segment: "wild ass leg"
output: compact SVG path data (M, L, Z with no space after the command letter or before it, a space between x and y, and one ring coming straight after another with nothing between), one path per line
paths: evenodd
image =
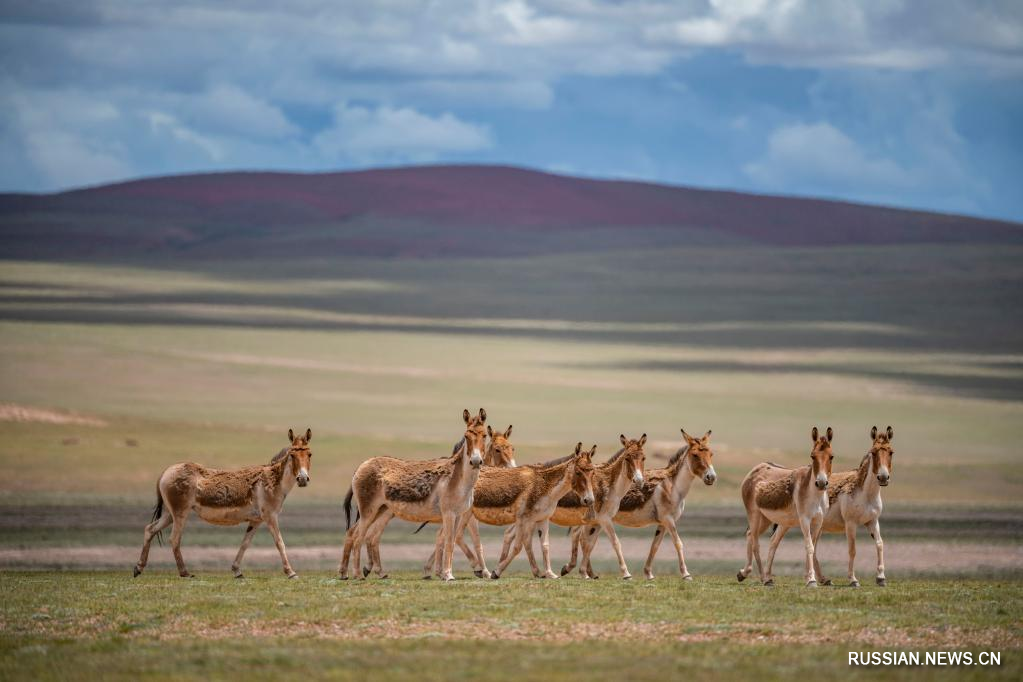
M609 538L618 559L622 580L628 580L632 578L631 574L629 571L623 555L621 545L614 528L613 522L609 519L601 519L600 524L605 533Z
M281 558L284 572L288 578L296 578L297 574L292 568L288 559L286 552L285 544L281 535L276 514L270 514L265 519L268 529L272 536Z
M883 542L879 526L879 519L875 518L868 524L872 537L874 538L877 551L877 566L876 583L880 586L886 586L886 581L883 556Z
M550 560L550 550L549 535L550 525L548 519L543 522L540 527L541 533L541 546L543 557L545 577L556 580L559 576L553 572Z
M774 585L773 576L773 565L776 552L782 539L789 530L787 526L778 525L775 531L772 535L769 547L767 562L766 577L764 584L770 586Z
M649 580L654 580L654 575L652 571L652 564L654 560L665 533L665 528L662 526L658 526L655 531L655 535L652 541L647 560L644 566L644 575Z
M748 511L748 526L746 531L747 547L747 560L745 565L737 574L737 579L740 583L747 578L752 572L755 553L758 554L758 547L754 546L758 543L759 534L765 526L761 525L767 523L767 519L757 510L752 511ZM760 577L763 578L762 572Z
M569 574L573 570L576 565L581 544L580 535L582 526L575 526L570 531L571 552L569 561L562 567L561 572L562 576Z
M231 567L235 578L242 578L243 574L241 573L240 566L244 555L251 543L254 536L255 532L260 524L259 522L249 524L235 559Z
M814 547L814 569L819 585L832 586L832 580L826 577L822 571L817 552L819 548L819 541L823 531L823 519L822 517L819 525L811 524L811 528Z
M812 530L812 518L808 519L800 516L799 521L804 540L804 544L806 555L805 560L806 582L807 586L816 587L817 583L814 567L814 544Z
M529 528L529 534L527 537L524 547L534 578L546 577L540 571L534 555L532 541L533 541L532 532L537 528L537 524L531 524Z
M513 525L506 529L503 535L501 556L499 558L499 564L505 560L510 550L515 539L516 526Z
M692 577L688 570L684 559L683 544L677 530L676 521L672 518L665 519L665 524L667 531L671 536L678 556L680 574L684 580L692 580Z
M478 562L478 569L474 571L475 577L484 578L490 578L491 574L486 565L484 552L479 531L479 524L475 517L470 514L467 526L474 547Z
M180 577L194 577L187 571L180 548L181 537L188 518L188 509L183 512L175 515L173 521L173 527L171 537L171 543L172 549Z
M133 572L135 577L141 574L147 564L152 539L160 532L172 523L173 517L168 509L165 507L163 513L160 518L152 522L145 527L144 534L144 540L139 561Z
M513 540L511 549L503 556L491 577L496 580L503 574L507 567L523 548L523 533L519 532L519 525L514 526L516 532L511 536ZM529 538L529 531L526 531L525 537ZM508 538L508 533L505 533L506 539Z
M452 571L453 553L455 542L455 531L457 526L458 518L457 514L449 511L444 513L442 517L443 521L444 544L442 556L443 564L443 569L442 580L449 581L455 580Z
M856 524L847 521L845 525L845 529L847 541L848 557L848 577L850 582L850 586L859 587L859 582L855 575L856 535Z
M436 534L434 550L428 558L423 568L424 573L423 578L428 580L433 573L442 578L442 564L437 558L441 553L444 535L442 526ZM456 543L465 555L477 577L481 577L481 572L477 555L466 543L464 539L464 532L469 522L460 522L460 530L456 531Z
M361 568L362 576L366 577L373 570L381 578L387 577L382 568L380 549L380 542L384 531L394 515L389 508L383 507L378 513L372 524L366 530L365 542L368 565Z
M599 535L600 527L596 525L584 526L580 528L581 539L582 556L580 562L580 574L589 579L596 579L599 577L593 569L591 561L593 552L599 540Z

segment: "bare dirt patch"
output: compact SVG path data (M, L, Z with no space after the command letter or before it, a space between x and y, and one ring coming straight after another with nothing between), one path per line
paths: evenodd
M11 403L0 403L0 421L48 423L52 424L94 426L100 427L107 426L107 422L97 418L70 413L24 406Z

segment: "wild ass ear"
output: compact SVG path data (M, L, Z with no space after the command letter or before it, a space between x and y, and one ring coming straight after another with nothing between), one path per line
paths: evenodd
M643 433L639 440L639 446L642 447L644 446L647 440L647 434Z
M510 424L506 430L504 434L505 439L510 438L512 431L513 426Z
M894 437L894 432L892 426L889 425L887 428L886 433L887 436L889 441L892 441Z
M487 418L486 410L481 407L479 410L479 419L480 423L485 423Z
M489 437L493 438L493 431L490 425L488 425L487 428L487 433Z
M812 428L811 437L812 442L815 444L817 443L819 435L818 429L816 426Z
M708 430L702 438L701 441L705 443L708 441L712 433L712 430Z
M826 431L826 437L829 443L832 441L833 437L833 429L829 426Z
M872 441L876 440L878 431L877 425L873 426L871 430L870 435Z
M684 428L683 428L681 429L680 429L682 434L684 438L687 442L693 442L695 439L692 438L689 434L685 432Z
M311 441L312 434L311 432L311 428L307 428L306 434L305 435L305 439L307 443Z
M293 429L289 429L288 436L288 438L289 442L293 443L295 439Z
M591 460L595 454L597 449L597 445L595 443L591 448L587 457Z
M470 420L471 416L468 410L464 408L463 413L463 419L466 424L468 424Z
M577 455L579 454L582 448L582 442L578 442L576 446L575 447L574 454Z

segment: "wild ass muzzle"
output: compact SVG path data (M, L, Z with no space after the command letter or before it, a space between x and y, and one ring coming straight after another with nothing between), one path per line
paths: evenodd
M232 568L235 578L242 578L241 562L257 528L265 522L281 556L284 573L290 578L298 577L289 562L278 524L278 517L286 497L295 484L304 487L309 483L312 453L310 449L311 429L303 435L296 436L291 429L288 433L290 446L280 451L269 464L234 470L211 469L192 462L175 464L164 471L157 484L157 499L152 522L145 527L143 545L139 561L134 570L135 577L142 573L147 563L152 539L173 523L171 546L180 576L189 577L180 549L181 537L191 510L208 523L227 526L249 523Z
M678 532L677 523L683 512L686 498L694 481L701 481L708 486L714 485L717 477L712 461L713 453L709 445L711 430L701 438L694 438L681 429L685 444L669 460L666 467L645 471L643 484L633 484L622 499L614 521L617 525L634 528L657 526L644 569L646 579L654 579L652 565L662 540L666 534L671 536L677 553L680 573L684 580L693 580L685 562L683 544ZM582 526L571 531L572 553L564 572L569 572L575 567L578 551L582 550L582 568L590 577L594 577L590 557L599 537L598 533L587 533Z
M796 469L789 469L770 462L758 464L747 474L741 485L742 499L748 516L747 543L747 563L737 576L740 582L750 575L755 557L759 576L764 585L773 585L772 569L774 556L783 533L775 533L770 544L767 573L763 571L759 550L759 536L773 524L786 528L799 526L803 535L806 554L806 586L817 587L817 582L814 564L815 547L828 506L827 490L834 457L832 450L833 431L830 426L822 437L815 426L811 431L812 448L809 465Z
M358 573L362 545L367 542L367 552L371 566L363 569L358 577L365 578L371 570L385 578L379 554L366 539L378 537L394 516L410 522L443 522L443 580L454 580L451 568L456 526L462 515L471 508L473 490L483 462L482 452L486 438L485 428L486 412L482 407L474 418L467 409L462 412L466 430L452 457L423 461L410 461L387 457L376 457L363 462L355 472L346 502L346 514L352 498L361 517L348 529L338 576L346 580L350 559Z
M880 586L887 586L883 556L883 542L880 531L879 518L883 509L881 490L889 485L891 479L894 451L891 444L894 437L893 427L889 426L881 433L875 425L870 432L871 447L856 470L838 473L832 476L828 491L829 507L824 519L823 532L845 533L848 547L848 578L852 587L859 587L859 582L855 575L854 565L856 552L856 529L861 525L867 528L875 542L877 554L876 583ZM817 556L815 551L815 569L822 584L830 585L832 581L823 576ZM785 534L780 525L774 532Z
M647 439L646 433L636 440L628 439L623 433L619 438L623 447L606 462L596 466L593 475L594 501L592 505L584 503L580 496L570 491L560 499L554 512L548 520L543 522L540 532L541 538L549 538L549 522L564 527L586 526L603 530L608 536L616 553L622 578L631 579L613 523L613 517L617 513L620 501L633 483L643 483L645 455L643 449ZM512 543L520 541L517 526L505 533L501 562L505 561ZM562 575L568 573L563 568ZM531 537L522 542L531 541ZM584 577L591 577L583 572Z

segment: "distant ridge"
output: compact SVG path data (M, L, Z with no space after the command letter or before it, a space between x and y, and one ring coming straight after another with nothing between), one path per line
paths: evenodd
M1023 226L1010 222L815 199L768 196L625 181L578 178L504 166L428 166L312 174L265 172L233 172L152 178L46 195L0 194L0 257L132 260L141 257L278 257L289 249L307 249L310 255L408 257L524 255L631 247L652 248L693 244L751 243L781 246L876 245L914 243L1023 243Z

